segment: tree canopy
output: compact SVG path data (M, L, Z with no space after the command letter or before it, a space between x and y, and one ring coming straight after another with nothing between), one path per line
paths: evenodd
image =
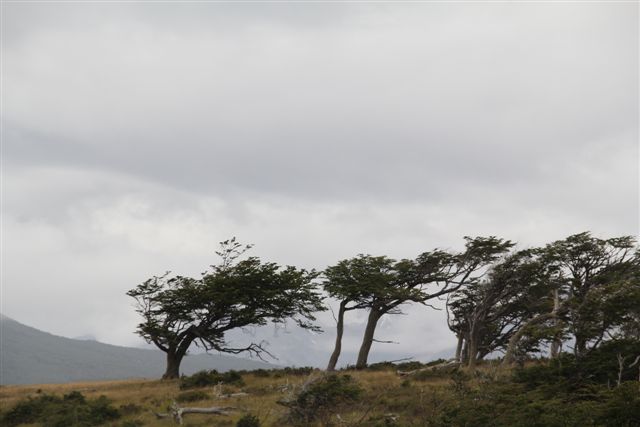
M264 354L270 354L262 343L254 343L239 348L230 346L225 339L226 332L239 328L264 325L268 322L283 322L290 318L303 328L319 329L312 323L315 319L314 313L323 310L322 299L313 282L317 275L316 271L308 271L290 266L282 267L275 263L266 263L255 257L239 260L240 256L249 248L232 239L221 243L221 249L218 253L222 261L197 279L180 276L171 277L167 274L150 278L127 293L137 301L137 312L144 317L137 330L138 334L167 354L167 367L163 378L175 378L179 376L179 365L192 343L204 349L236 354L244 352L260 357Z

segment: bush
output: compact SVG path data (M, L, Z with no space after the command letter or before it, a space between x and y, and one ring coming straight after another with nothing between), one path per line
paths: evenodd
M403 371L410 371L420 369L424 367L425 366L429 366L430 364L431 363L426 364L426 365L420 362L416 361L408 361L410 362L405 362L396 364L394 365L396 370Z
M259 419L255 416L248 414L247 414L238 420L236 427L260 427L260 423Z
M180 380L180 389L186 389L210 386L214 386L220 383L226 384L245 385L241 375L235 371L229 371L224 373L220 373L215 370L204 370L195 373L190 376L182 376Z
M285 375L298 376L307 376L311 374L314 370L315 368L307 366L308 367L285 367L284 369L280 370L279 371Z
M619 368L617 356L619 354L626 357L622 378L623 381L632 381L637 379L637 367L629 367L636 355L640 355L640 342L628 340L615 340L604 343L599 347L590 352L580 359L576 359L573 355L564 353L557 358L549 361L548 365L537 365L530 367L514 370L514 381L525 385L530 389L538 387L548 387L561 388L565 390L575 390L591 384L612 385L617 383Z
M204 400L209 399L209 394L203 391L199 390L192 390L181 393L176 397L176 401L181 403L188 402L192 402Z
M554 383L554 377L541 378L538 384L533 386L533 374L537 370L528 368L522 371L529 375L527 384L507 381L485 382L478 388L468 388L462 393L454 391L457 397L455 401L448 402L439 421L441 426L488 425L499 427L533 426L546 427L587 426L617 426L636 427L640 426L640 396L637 382L628 382L612 389L605 385L586 383L577 386L562 378Z
M130 404L120 405L119 410L120 414L124 416L133 415L140 413L142 411L142 407L133 403L128 403Z
M311 381L295 396L293 400L286 403L290 410L289 417L292 422L299 424L307 425L319 419L326 424L331 415L345 406L356 401L361 395L363 390L350 375L341 375L331 374L329 375L323 375Z
M8 412L3 417L3 425L10 426L38 423L45 427L95 426L119 418L121 415L118 409L114 408L106 397L102 396L96 399L86 399L80 392L74 391L61 398L57 396L44 394L34 398L29 398L19 402Z
M602 425L611 426L640 426L640 385L636 382L627 382L609 392L608 398L604 403L600 421Z
M250 372L256 377L271 377L272 373L272 371L271 370L261 369L257 369Z
M384 362L379 362L367 365L366 370L369 371L379 371L394 370L398 367L392 362L386 361L382 361Z

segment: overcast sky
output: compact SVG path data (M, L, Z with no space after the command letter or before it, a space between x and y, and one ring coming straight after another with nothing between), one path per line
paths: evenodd
M26 324L63 336L92 335L104 342L135 346L141 341L133 332L138 320L126 291L150 276L168 271L195 276L215 261L216 243L232 236L255 245L252 253L267 260L319 269L359 253L411 258L434 247L460 249L465 235L495 235L518 241L521 247L541 244L586 230L603 237L638 233L638 4L633 2L510 3L478 2L461 3L87 3L2 3L2 313ZM413 306L408 315L385 320L380 337L401 342L383 351L419 354L440 351L454 344L442 313ZM355 350L366 314L348 314L349 349ZM330 315L321 317L328 330L320 345L328 354L333 335Z

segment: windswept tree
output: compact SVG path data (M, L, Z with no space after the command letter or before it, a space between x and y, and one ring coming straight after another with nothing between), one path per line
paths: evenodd
M166 353L167 363L163 379L179 378L180 363L193 343L207 351L214 350L225 353L239 354L245 352L258 357L269 354L263 343L251 343L247 346L238 348L229 345L225 338L226 332L239 328L264 325L270 322L284 322L290 318L303 328L316 330L314 312L325 310L313 280L318 276L315 271L300 270L290 266L282 267L274 263L265 263L255 256L239 261L239 257L250 247L240 245L234 238L221 243L221 250L217 253L221 258L221 262L197 279L182 276L170 277L166 275L149 279L127 293L136 300L138 313L144 318L137 329L139 335Z
M510 242L493 237L479 238L466 238L465 252L457 254L439 250L423 253L414 260L405 259L398 261L382 256L360 255L352 259L342 261L325 272L326 280L324 286L329 295L341 301L341 308L338 314L338 331L335 348L329 364L330 369L334 368L340 351L344 312L350 309L367 308L369 312L362 342L355 367L359 369L366 367L370 351L375 338L375 330L380 319L386 314L401 314L401 305L412 302L428 305L431 300L444 296L476 281L484 268L497 259L514 245Z
M582 357L601 343L633 328L640 304L640 257L635 246L635 239L631 236L603 239L595 238L588 232L583 232L552 243L536 251L539 263L547 276L550 291L547 298L551 309L530 318L511 338L505 354L504 363L510 364L521 339L528 337L539 340L549 339L544 329L553 332L550 346L552 358L556 356L564 341L569 340L573 345L573 351L576 357Z
M383 287L392 280L393 268L395 261L385 256L373 256L360 254L354 258L343 260L334 266L328 267L324 272L323 286L329 297L339 300L339 305L336 320L336 339L334 348L327 367L327 371L334 371L341 352L345 313L352 310L370 308L372 302L374 290Z
M449 326L458 338L458 346L455 358L473 368L477 361L495 351L505 350L513 336L520 333L521 329L533 318L552 311L550 295L552 288L548 276L536 256L536 250L523 250L510 255L500 262L492 266L483 280L450 295L447 306L449 314Z

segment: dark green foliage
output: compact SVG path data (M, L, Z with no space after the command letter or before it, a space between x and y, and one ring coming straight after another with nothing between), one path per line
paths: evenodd
M176 397L176 401L181 403L188 402L192 402L204 400L211 398L210 394L200 390L192 390L190 391L182 392Z
M309 384L297 395L293 401L286 403L290 410L289 415L290 420L296 424L306 425L317 420L321 420L326 424L327 420L340 409L357 401L364 391L357 382L349 375L341 375L333 374L331 375L324 375L316 379Z
M285 375L302 376L307 376L312 373L315 369L315 368L306 366L308 367L286 367L281 370L277 370L280 371Z
M458 400L447 407L444 412L441 425L460 426L502 426L506 427L527 426L554 427L577 426L640 426L640 401L638 384L629 382L618 388L610 389L605 386L593 386L571 391L557 389L550 393L542 389L527 390L523 385L506 382L497 382L484 385L479 389L460 395Z
M368 371L380 371L393 370L397 369L397 365L396 365L392 362L386 361L382 361L384 362L379 362L368 365L365 369Z
M247 414L240 418L236 424L236 427L260 427L260 423L259 419L255 416L250 414Z
M564 354L557 358L549 361L548 365L537 365L527 368L514 370L514 381L525 385L530 389L538 387L554 387L574 389L582 385L594 384L611 385L617 384L619 371L618 355L625 357L621 381L632 381L638 379L640 361L633 366L630 366L640 354L640 342L629 340L617 340L606 342L579 359L570 354Z
M141 412L143 408L141 406L131 403L125 405L121 405L119 408L119 412L124 416L133 415L137 414Z
M16 426L22 424L40 423L44 427L96 426L120 417L119 411L111 405L110 401L104 396L94 399L86 399L80 392L74 391L60 398L59 396L43 394L35 398L29 398L20 402L3 416L3 425L10 426Z
M637 382L626 382L609 393L609 398L603 405L601 419L606 421L611 426L640 426L640 384Z
M585 364L578 365L573 356L566 355L548 365L538 365L514 371L513 379L493 380L486 378L479 384L470 376L460 372L452 376L451 392L457 397L448 403L440 415L438 426L493 426L500 427L537 426L541 427L594 426L640 426L640 384L636 381L628 381L617 387L611 383L596 364L600 357L596 355Z
M290 375L295 376L307 376L311 374L316 368L310 367L286 367L282 369L270 370L274 378L279 378Z
M180 389L186 389L211 386L214 386L220 383L226 384L245 385L241 375L235 371L229 371L224 373L220 373L215 370L204 370L195 373L190 376L182 376L180 379Z
M120 427L140 427L144 426L144 422L140 420L125 420L127 421L123 421L119 426Z
M439 360L432 361L425 364L418 361L413 361L398 363L394 364L396 370L403 371L409 371L423 368L423 367L444 362L444 359L437 359Z
M272 373L272 370L261 369L257 369L250 372L253 376L258 377L262 377L266 378L267 377L271 377Z
M231 348L224 337L228 331L249 326L261 326L270 322L281 323L291 319L305 329L320 330L311 323L315 320L314 313L326 309L313 281L319 275L314 271L306 271L290 266L282 267L274 263L265 263L255 256L239 261L239 257L251 246L243 246L232 239L221 243L221 250L217 253L221 258L221 262L197 279L179 276L171 277L167 274L149 279L126 293L137 301L137 311L143 318L137 329L138 334L167 354L167 367L163 378L168 379L178 378L180 363L193 343L205 349L234 354L246 352L256 355L269 354L261 343L252 343L242 348Z

